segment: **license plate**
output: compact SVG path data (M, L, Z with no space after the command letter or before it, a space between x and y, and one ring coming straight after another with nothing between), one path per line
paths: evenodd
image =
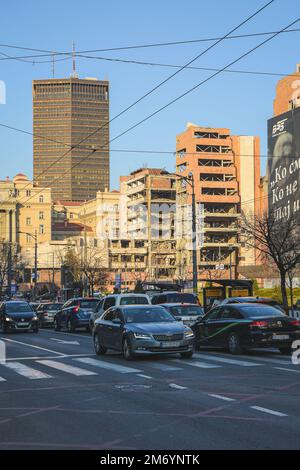
M287 340L289 339L289 335L285 335L273 334L273 340Z
M175 348L180 346L180 342L162 342L161 345L162 348Z
M29 325L29 323L18 323L17 326L20 327L28 327Z

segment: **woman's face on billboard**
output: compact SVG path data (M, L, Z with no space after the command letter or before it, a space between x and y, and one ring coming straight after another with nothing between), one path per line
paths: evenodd
M292 146L290 142L286 142L283 146L283 155L284 157L292 155Z

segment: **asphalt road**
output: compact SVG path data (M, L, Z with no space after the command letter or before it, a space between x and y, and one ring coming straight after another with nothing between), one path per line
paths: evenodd
M172 356L139 358L127 363L120 354L112 353L100 358L94 355L91 337L85 333L72 334L55 332L51 330L40 330L39 334L23 333L0 335L6 346L6 362L0 362L0 449L170 449L198 450L205 449L300 449L300 366L293 365L289 357L282 356L274 350L258 351L241 356L231 356L224 351L208 350L197 352L192 360L185 360Z

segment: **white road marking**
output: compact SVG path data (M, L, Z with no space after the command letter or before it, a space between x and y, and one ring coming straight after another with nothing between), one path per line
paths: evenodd
M175 359L174 362L177 362L182 364L182 365L184 364L195 367L207 369L218 368L222 366L210 364L208 363L191 360L185 360Z
M289 361L285 361L280 359L267 357L261 357L261 355L258 359L258 357L255 357L256 360L263 361L263 362L279 364L285 365L289 365L290 363ZM248 355L247 358L249 357L250 358ZM252 357L251 358L252 360Z
M150 366L156 369L168 372L175 371L183 370L183 369L178 367L172 366L166 364L156 363L151 363Z
M138 374L136 375L142 378L151 379L153 379L153 377L146 375L142 374Z
M251 406L252 409L263 412L273 415L281 417L285 417L289 415L283 413L272 410L265 408L257 406Z
M300 370L291 369L280 367L274 367L275 369L287 371L292 372L300 373Z
M3 366L7 368L12 370L18 374L22 376L32 380L36 379L40 379L51 378L51 376L40 371L27 366L21 363L17 362L12 362L8 363L2 363Z
M133 368L124 366L114 363L104 361L100 359L84 358L76 358L78 359L73 359L75 360L82 363L105 369L113 370L120 373L141 373L142 371L138 369Z
M95 356L95 354L86 354L82 353L84 354L65 354L58 356L52 356L54 355L48 356L27 356L7 358L4 362L13 361L35 360L44 359L54 359L59 360L65 358L84 357L91 356ZM0 363L1 365L1 361L0 359Z
M172 383L168 385L171 386L169 387L180 390L184 390L188 388L187 387L182 386Z
M236 401L235 399L220 395L216 394L209 394L210 397L216 398L226 401L230 402L235 401Z
M56 354L62 356L60 355L64 355L63 353L56 351L45 348L31 344L26 343L10 339L6 338L1 338L4 340L8 342L10 342L23 345L24 346L28 346L28 347L41 350Z
M97 375L97 373L84 369L72 366L67 364L54 361L50 360L38 360L40 361L35 361L43 365L71 374L77 376L86 376Z
M201 354L195 354L196 357L201 359L202 358L213 361L235 365L246 367L257 366L261 366L262 364L241 360L233 359L211 355L204 354L200 353Z
M3 382L7 380L2 377L0 377L0 382Z
M79 345L81 344L77 341L68 341L60 339L54 338L49 338L53 341L55 341L59 343L60 344L75 345Z

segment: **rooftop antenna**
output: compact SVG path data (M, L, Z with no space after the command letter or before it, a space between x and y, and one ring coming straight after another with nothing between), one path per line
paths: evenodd
M53 54L52 59L52 73L54 79L55 77L55 54Z
M75 43L73 39L72 48L72 72L71 77L74 78L78 78L78 74L76 72L76 58L75 47Z

